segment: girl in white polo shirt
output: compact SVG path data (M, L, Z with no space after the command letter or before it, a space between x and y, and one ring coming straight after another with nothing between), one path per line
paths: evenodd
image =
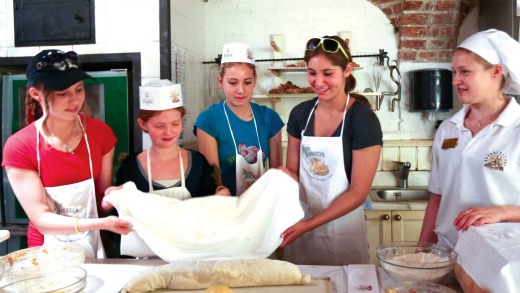
M420 241L439 243L454 248L457 241L459 232L474 226L500 222L520 222L520 148L518 144L520 136L520 107L515 99L508 95L520 95L520 44L503 32L492 29L475 34L461 43L454 53L452 62L453 84L464 107L453 116L442 123L436 133L432 149L433 159L429 188L432 194L426 210Z

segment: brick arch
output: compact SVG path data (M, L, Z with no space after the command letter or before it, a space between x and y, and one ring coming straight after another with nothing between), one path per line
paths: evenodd
M398 34L399 41L398 56L399 61L430 62L449 62L454 49L457 44L457 37L461 23L473 7L477 6L478 0L367 0L383 11L394 27L394 31Z

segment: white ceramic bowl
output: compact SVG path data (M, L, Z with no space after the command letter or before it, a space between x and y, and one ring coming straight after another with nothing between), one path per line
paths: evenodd
M29 269L25 272L25 276L8 283L0 288L0 292L39 292L52 293L57 292L77 293L82 292L86 286L86 280L87 272L82 268L78 266L68 266L61 269L62 270L48 271L43 271L35 269Z
M457 262L458 254L448 247L431 243L417 242L391 242L379 245L376 250L376 254L383 269L396 281L411 281L438 282L445 276L453 270L453 266Z

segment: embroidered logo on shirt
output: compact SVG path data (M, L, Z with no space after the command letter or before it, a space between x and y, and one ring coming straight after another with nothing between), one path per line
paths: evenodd
M505 166L507 165L507 160L506 156L502 152L496 151L495 152L489 153L485 158L483 166L493 170L496 170L503 171Z

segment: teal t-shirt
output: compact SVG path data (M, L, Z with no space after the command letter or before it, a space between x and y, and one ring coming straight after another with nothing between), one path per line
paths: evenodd
M206 110L199 114L195 123L193 132L196 136L196 129L199 128L217 140L219 161L222 179L224 185L229 188L232 194L236 196L236 169L235 160L236 154L235 149L238 149L240 154L250 163L256 162L258 157L256 155L261 145L263 154L264 167L270 153L269 146L269 139L276 135L282 128L284 124L279 115L273 109L250 102L252 108L258 131L258 135L260 139L260 145L256 134L254 121L244 121L235 115L231 110L224 102L220 102L211 106ZM229 120L236 142L235 146L223 108L224 104Z

